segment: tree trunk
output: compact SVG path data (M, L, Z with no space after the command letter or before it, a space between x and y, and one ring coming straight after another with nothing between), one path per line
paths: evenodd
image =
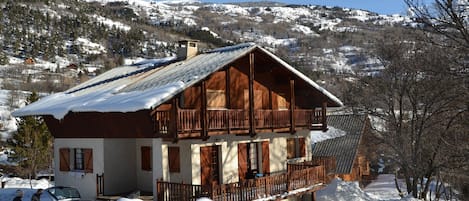
M398 172L396 169L395 174L395 180L394 178L396 188L399 193L399 195L402 199L404 196L401 189L400 188L399 184L398 183Z

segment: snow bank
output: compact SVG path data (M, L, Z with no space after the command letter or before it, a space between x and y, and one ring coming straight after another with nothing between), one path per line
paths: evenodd
M395 187L394 182L394 175L390 174L385 174L383 175L379 175L378 178L371 183L363 190L359 186L358 182L346 182L339 179L335 179L324 189L317 192L316 197L318 201L418 201L418 199L408 197L404 198L400 197Z
M2 178L1 182L5 182L5 188L25 188L40 189L38 188L44 189L54 186L52 185L55 185L46 179L34 180L23 179L15 177L12 178Z
M375 201L375 199L371 197L360 189L358 182L345 182L340 179L334 179L326 188L317 192L316 197L318 201Z

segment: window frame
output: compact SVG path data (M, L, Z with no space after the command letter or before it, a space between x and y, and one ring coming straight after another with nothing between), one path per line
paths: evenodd
M93 149L89 148L59 148L59 171L66 172L76 172L93 173Z
M287 159L291 159L300 158L306 157L306 138L304 137L297 137L293 138L287 138Z

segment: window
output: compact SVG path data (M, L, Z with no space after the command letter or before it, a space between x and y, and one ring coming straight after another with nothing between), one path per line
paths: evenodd
M238 175L240 180L249 179L254 179L257 173L268 173L270 169L269 165L268 147L265 148L268 150L261 150L266 146L257 142L252 142L248 143L238 143ZM264 159L264 153L267 154ZM262 160L260 159L262 155Z
M249 154L248 161L248 170L254 171L255 169L257 172L258 168L258 158L257 143L248 143L248 156Z
M141 169L146 171L150 171L152 170L151 161L151 147L147 146L142 146L141 149Z
M226 98L225 91L223 90L215 90L207 89L207 107L210 108L225 108L226 106Z
M77 170L83 170L84 168L84 159L83 150L79 148L75 148L74 151L74 169Z
M168 147L169 165L169 171L173 173L177 173L180 172L180 158L179 147Z
M277 99L278 109L282 110L286 110L288 109L287 104L286 97L285 99L285 94L279 94L277 97Z
M306 155L306 149L305 138L303 137L299 137L301 138L291 138L287 139L287 159L298 158L307 156Z
M59 161L59 170L62 171L82 171L88 173L92 173L93 171L93 164L92 149L76 148L74 148L72 152L70 148L62 148L60 149L59 150Z

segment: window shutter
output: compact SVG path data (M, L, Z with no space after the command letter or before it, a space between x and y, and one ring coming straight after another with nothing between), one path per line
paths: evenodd
M59 170L62 171L70 171L70 149L68 148L60 148L59 151L60 162L60 166Z
M169 163L169 171L172 172L180 172L180 156L179 147L168 147Z
M270 163L269 146L269 142L267 141L263 141L261 147L262 145L262 173L265 175L270 173Z
M92 149L83 149L84 159L84 169L85 173L93 173L93 160Z
M150 171L152 170L151 165L151 147L147 146L142 146L141 149L141 166L142 170Z
M290 159L295 158L296 154L295 145L295 138L291 138L287 139L287 159Z
M299 154L299 157L305 157L306 155L306 149L305 138L298 138L299 152L300 156Z
M247 144L245 143L242 143L238 144L238 171L239 179L242 180L246 179L246 177L248 170L248 162L247 164L248 157L248 153Z

